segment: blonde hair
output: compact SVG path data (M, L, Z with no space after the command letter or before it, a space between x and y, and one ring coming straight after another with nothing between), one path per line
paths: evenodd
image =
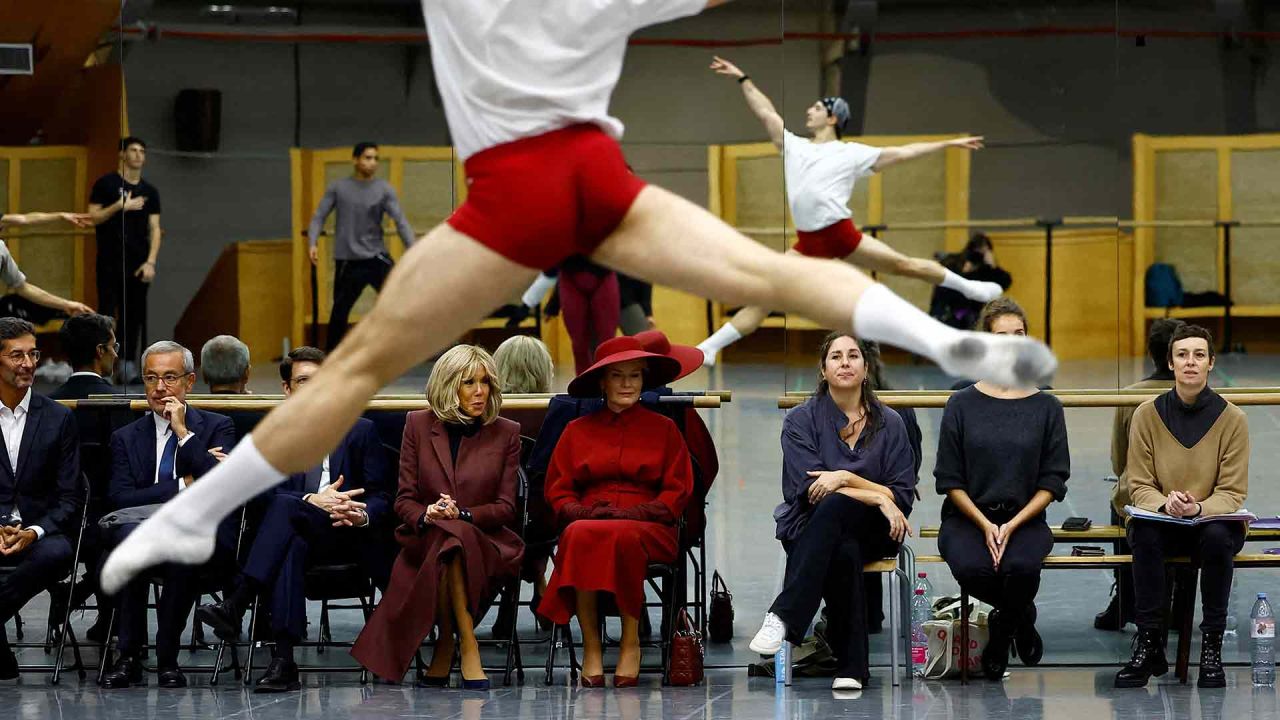
M546 345L540 340L528 335L515 335L502 342L495 352L493 358L504 383L503 388L506 392L514 394L547 393L551 391L554 374L553 360Z
M464 424L472 419L461 410L459 399L459 390L464 381L474 376L478 368L484 368L490 380L490 393L481 420L484 425L491 423L498 417L502 403L502 382L492 357L482 347L462 344L452 348L439 357L433 367L426 386L427 401L435 415L444 422Z

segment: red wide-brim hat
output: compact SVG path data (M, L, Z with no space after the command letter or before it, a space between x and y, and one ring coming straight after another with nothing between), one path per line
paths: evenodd
M649 330L638 333L634 336L645 350L675 359L681 366L680 373L672 382L679 380L690 375L701 368L705 360L705 354L696 347L671 343L666 335L659 330Z
M596 350L595 363L568 384L568 393L577 398L601 397L600 378L609 366L634 360L643 359L647 361L647 371L644 377L643 389L647 390L668 384L673 381L680 375L682 368L680 362L674 358L646 350L638 339L628 336L619 336L601 343Z

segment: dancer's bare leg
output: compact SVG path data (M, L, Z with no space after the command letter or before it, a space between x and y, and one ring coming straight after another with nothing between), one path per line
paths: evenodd
M934 285L940 284L945 276L945 268L936 261L907 256L894 249L882 241L869 235L863 235L856 249L847 259L862 268L871 271L922 280Z
M212 556L217 523L236 508L282 480L285 473L299 472L318 463L342 438L376 390L449 343L530 282L535 272L513 263L444 224L411 248L391 275L371 314L347 335L313 380L270 413L223 463L164 506L113 551L102 571L102 589L112 594L144 568L166 561L196 564ZM769 306L797 313L830 328L852 328L860 337L886 342L934 360L948 373L1007 386L1034 387L1057 367L1049 349L1026 338L961 332L940 324L847 264L772 252L744 237L705 210L653 185L642 191L621 224L592 257L601 263L642 279L735 304ZM689 262L689 247L717 263Z
M1056 369L1056 360L1044 345L1028 339L958 331L939 323L843 261L820 260L793 254L778 255L743 237L711 213L663 189L649 185L641 192L620 227L593 255L595 261L644 280L715 298L731 304L757 305L791 311L832 329L851 329L861 337L889 343L933 360L951 375L990 381L1008 386L1033 387ZM700 257L716 258L716 264L688 261L691 246Z
M576 591L576 611L583 641L583 654L581 670L584 676L597 676L603 674L603 651L598 612L598 593L594 591Z
M848 257L849 261L867 270L922 280L933 285L942 285L960 292L970 299L979 302L989 302L1003 294L1003 288L993 282L969 280L949 271L940 263L934 260L907 256L874 237L864 235L853 253Z

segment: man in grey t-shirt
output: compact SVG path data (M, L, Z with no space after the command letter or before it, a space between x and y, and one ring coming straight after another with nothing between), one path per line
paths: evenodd
M333 303L328 328L328 347L331 351L347 332L350 311L367 285L379 292L393 264L385 245L382 228L383 214L389 215L396 224L397 232L407 249L414 241L413 232L400 207L395 191L386 181L375 178L378 162L378 146L370 141L355 144L352 155L355 174L330 185L312 219L309 228L309 252L312 263L317 264L319 259L317 241L327 216L336 209L333 250L335 263Z

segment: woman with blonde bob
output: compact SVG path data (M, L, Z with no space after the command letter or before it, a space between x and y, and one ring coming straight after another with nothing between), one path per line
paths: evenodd
M353 656L382 679L402 680L420 644L434 626L441 630L429 665L418 677L419 686L440 687L448 684L456 642L461 658L462 688L474 690L489 689L474 632L474 618L481 618L500 588L519 571L524 545L513 529L520 449L518 424L499 416L502 401L501 380L492 357L480 347L460 344L439 357L426 385L429 408L408 413L401 449L400 475L395 510L402 522L395 534L402 547L384 597L352 649Z
M530 335L515 335L499 345L494 354L494 359L499 374L503 380L503 390L510 394L543 394L551 392L554 375L553 361L547 346L540 340Z

